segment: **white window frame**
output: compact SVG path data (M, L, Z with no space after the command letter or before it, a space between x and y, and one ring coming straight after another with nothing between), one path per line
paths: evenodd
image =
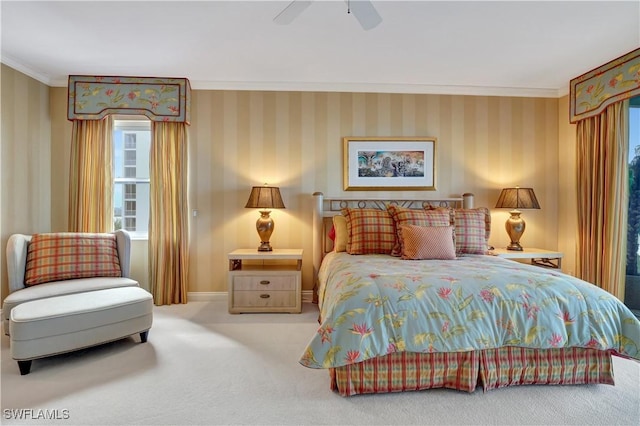
M126 223L127 215L126 207L127 201L135 201L126 199L125 188L126 183L135 185L136 190L136 195L139 191L139 185L144 184L150 185L150 178L128 177L115 177L116 173L116 162L114 157L114 208L113 217L114 229L116 218L121 218L121 225L122 229L126 229ZM115 116L113 129L123 131L151 131L151 122L147 117L141 116ZM115 210L115 198L116 194L115 187L118 184L122 185L122 211L120 215L116 217ZM129 231L132 239L138 239L143 240L148 239L148 232L140 231ZM122 148L124 152L131 149L125 136ZM126 162L126 155L123 155L123 165L125 170L132 166ZM149 213L150 200L147 200L146 205L147 211L145 216L148 217ZM142 203L136 202L136 209L138 209Z

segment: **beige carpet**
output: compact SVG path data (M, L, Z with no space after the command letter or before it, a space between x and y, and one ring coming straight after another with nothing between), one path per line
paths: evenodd
M1 384L2 424L109 425L169 425L260 424L282 425L323 424L335 425L448 424L546 424L640 425L640 363L615 358L616 386L599 385L579 386L523 386L484 392L479 389L471 394L442 389L396 394L359 396L344 398L330 391L328 372L303 368L297 361L306 344L316 330L317 307L306 303L302 314L253 314L229 315L225 302L191 302L186 305L156 307L148 343L140 344L137 337L70 354L34 361L31 374L20 377L16 362L10 359L7 336L2 335ZM18 415L32 417L26 420L15 420ZM48 416L59 417L51 420L42 419Z

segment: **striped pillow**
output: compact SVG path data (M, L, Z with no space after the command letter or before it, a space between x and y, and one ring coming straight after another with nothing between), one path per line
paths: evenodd
M460 254L486 254L490 235L491 217L487 208L482 207L473 209L459 209L455 210L455 230L456 252Z
M332 218L333 226L335 230L334 251L338 252L342 252L346 251L346 247L348 239L347 225L346 218L340 215L337 215Z
M430 210L420 209L413 209L402 207L395 205L388 205L387 209L394 221L397 231L396 243L390 255L397 256L401 256L403 250L402 243L401 233L400 229L402 225L435 226L448 226L453 224L453 219L450 209L444 208L428 209Z
M116 242L115 234L79 233L44 233L33 235L27 250L27 255L25 277L25 285L29 286L54 281L93 277L121 277L121 272Z
M396 231L393 219L386 210L382 210L369 208L346 208L342 210L342 215L346 218L348 239L347 239L346 252L350 254L390 254L396 242Z
M430 226L402 225L401 229L402 247L403 245L402 259L412 260L435 259L452 260L456 258L455 244L453 238L453 226Z

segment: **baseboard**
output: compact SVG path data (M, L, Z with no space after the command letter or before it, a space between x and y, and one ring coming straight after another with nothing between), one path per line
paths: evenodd
M188 301L228 301L228 292L189 292L187 298L188 296ZM313 290L302 290L302 303L311 303L313 299Z
M187 299L188 297L188 301L227 301L228 297L228 292L188 292Z

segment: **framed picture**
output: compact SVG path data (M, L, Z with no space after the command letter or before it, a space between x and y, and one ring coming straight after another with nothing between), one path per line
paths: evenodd
M344 190L435 190L435 160L436 138L432 137L343 137L344 155L343 159L344 169Z

